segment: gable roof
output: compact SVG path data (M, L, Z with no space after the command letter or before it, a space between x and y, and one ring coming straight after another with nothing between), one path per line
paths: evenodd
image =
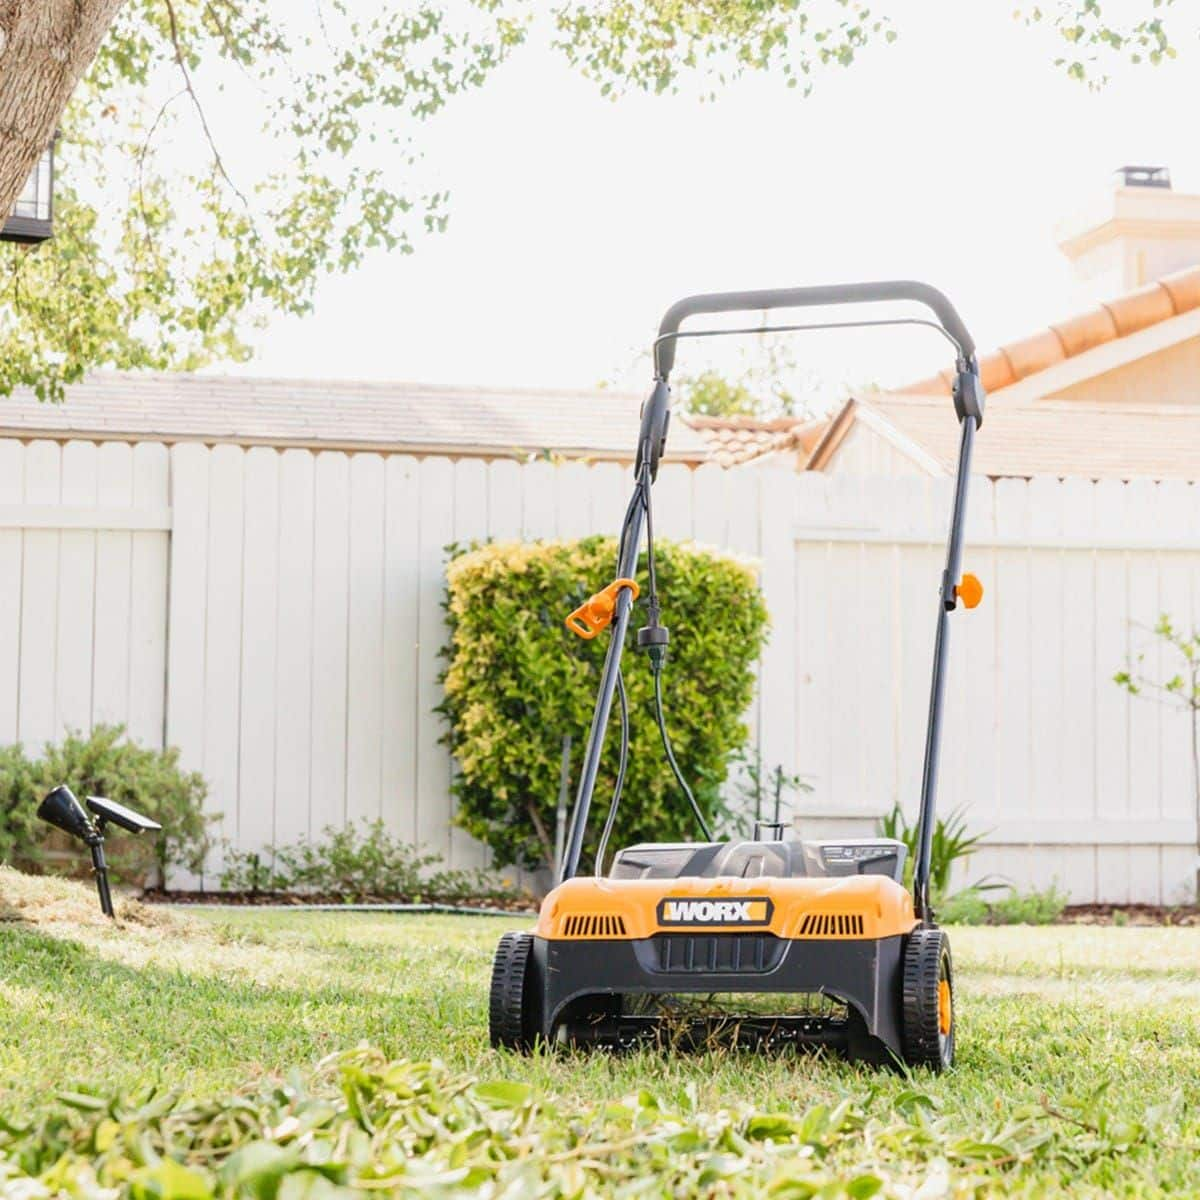
M828 425L828 420L808 417L783 417L766 420L749 416L718 417L682 412L681 422L697 432L708 445L711 458L722 465L730 466L758 459L777 452L810 454Z
M1075 476L1093 479L1200 479L1200 407L1093 404L1081 401L1043 401L989 406L973 454L973 472L991 477ZM851 400L843 407L808 460L807 470L822 470L856 420L868 425L932 475L950 475L955 467L960 429L946 398L892 395Z
M471 457L503 457L552 454L566 457L628 461L634 456L642 396L601 390L594 391L469 388L440 385L300 380L174 373L97 372L69 389L63 404L41 403L26 389L0 400L0 436L61 439L191 441ZM702 463L709 454L704 438L681 422L671 430L666 459Z
M1051 325L979 359L981 375L987 393L998 392L1044 370L1112 342L1126 338L1200 308L1200 265L1163 277L1157 281ZM899 389L900 394L950 395L953 381L952 371L947 370Z

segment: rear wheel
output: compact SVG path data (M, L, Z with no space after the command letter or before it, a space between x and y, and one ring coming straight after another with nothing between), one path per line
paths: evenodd
M533 1013L533 936L525 932L510 932L502 935L494 957L489 1006L489 1031L491 1046L525 1052L532 1050L537 1033Z
M952 961L949 941L944 931L934 928L917 928L910 934L904 953L902 991L902 1031L904 1058L910 1065L928 1067L937 1073L953 1065L955 1042L955 1022Z

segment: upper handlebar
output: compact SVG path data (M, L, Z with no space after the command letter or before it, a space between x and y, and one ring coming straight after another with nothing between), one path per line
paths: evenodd
M933 311L943 328L957 344L963 359L971 359L975 352L975 344L957 312L946 296L932 286L916 281L902 280L695 295L679 301L668 309L660 325L659 338L658 367L663 379L669 375L675 359L675 335L684 319L696 314L742 311L758 311L780 308L863 303L893 300L912 300L923 304Z

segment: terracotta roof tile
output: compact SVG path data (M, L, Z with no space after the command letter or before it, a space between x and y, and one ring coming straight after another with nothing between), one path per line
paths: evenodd
M1169 274L1158 281L1171 297L1176 315L1180 314L1200 307L1200 267Z
M1113 314L1107 307L1100 307L1085 312L1051 326L1060 338L1067 357L1072 357L1100 344L1114 339L1118 334Z
M995 392L1057 363L1200 307L1200 265L1164 277L1153 283L1075 315L981 358L980 365L984 386L990 392ZM949 395L952 385L952 377L944 371L938 375L926 378L897 390L900 394Z
M783 417L766 420L748 416L717 417L688 413L682 415L682 421L702 437L709 447L712 459L722 465L730 466L748 462L774 452L794 452L806 456L814 448L828 424L826 420L801 417Z
M1127 336L1177 315L1170 293L1160 284L1156 282L1105 303L1102 307L1111 314L1119 337Z
M1003 352L1009 361L1015 378L1020 380L1065 360L1067 356L1062 340L1053 329L1049 328L1034 335L1003 347Z

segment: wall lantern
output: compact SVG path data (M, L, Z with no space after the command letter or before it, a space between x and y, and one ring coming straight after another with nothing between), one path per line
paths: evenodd
M0 240L24 244L38 244L52 237L54 168L54 142L57 138L57 133L37 163L11 213L0 228Z

